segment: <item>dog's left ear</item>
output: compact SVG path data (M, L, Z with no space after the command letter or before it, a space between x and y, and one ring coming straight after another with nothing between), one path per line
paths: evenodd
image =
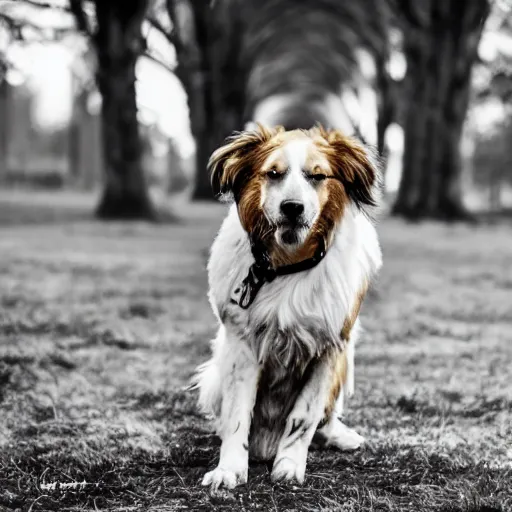
M280 131L280 126L274 129L270 129L258 124L255 129L236 133L227 139L224 145L219 148L212 154L208 163L208 167L211 177L211 184L215 195L226 196L233 194L236 200L244 186L250 178L253 171L255 152L266 142L271 139L273 135Z
M340 131L336 130L327 131L320 129L324 138L328 143L328 153L329 159L337 178L342 182L348 196L359 209L378 206L381 184L381 175L379 162L377 156L369 149L364 147L359 141L354 138L343 135Z

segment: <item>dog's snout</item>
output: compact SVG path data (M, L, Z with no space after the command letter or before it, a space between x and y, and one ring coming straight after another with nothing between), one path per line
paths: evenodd
M291 200L286 200L281 203L280 207L282 214L288 218L288 219L293 220L297 219L304 211L304 205L300 202L295 201Z

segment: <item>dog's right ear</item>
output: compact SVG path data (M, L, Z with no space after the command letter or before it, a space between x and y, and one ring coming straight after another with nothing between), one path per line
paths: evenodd
M211 156L208 163L208 168L211 178L211 185L216 196L233 196L237 201L241 191L250 178L257 160L258 150L276 134L285 130L281 127L270 129L258 123L255 129L235 133L226 140L225 144L216 150Z

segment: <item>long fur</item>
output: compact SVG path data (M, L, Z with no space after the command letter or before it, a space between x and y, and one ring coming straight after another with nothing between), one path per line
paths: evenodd
M208 268L210 289L209 296L212 307L221 324L230 323L239 332L240 338L250 345L258 361L262 364L269 360L275 360L274 368L283 370L283 379L287 376L286 369L293 360L309 361L329 346L342 346L341 333L345 320L351 313L362 287L376 272L381 264L381 254L375 230L367 217L356 208L351 208L337 230L334 241L322 263L307 273L299 273L277 279L262 288L248 312L229 302L231 294L246 274L253 261L247 234L240 225L236 207L232 205L228 214L212 247ZM220 409L218 403L220 399L218 367L224 363L215 356L221 353L220 346L225 340L222 326L213 343L213 358L204 368L199 377L200 402L206 412L213 414ZM353 362L349 371L350 392L353 390ZM268 453L254 454L266 458L275 451L275 445Z
M200 368L197 378L200 407L212 417L220 418L224 396L222 389L223 375L230 374L225 364L234 342L247 346L259 373L256 397L250 404L252 415L249 448L253 457L268 459L292 449L283 447L283 435L294 436L297 424L290 424L292 415L303 414L301 407L311 406L305 397L314 392L305 390L325 390L326 403L321 405L320 416L304 427L304 439L310 439L320 419L326 425L325 432L336 432L342 428L331 423L341 411L343 396L354 392L354 347L359 329L358 312L369 282L381 266L381 252L376 232L369 213L378 203L378 171L363 146L339 133L316 128L306 133L328 159L333 179L325 187L321 213L312 231L326 238L329 245L325 259L311 270L280 277L262 287L249 309L245 311L232 301L232 296L253 263L249 236L262 220L261 206L262 178L258 170L270 153L282 143L283 130L260 128L253 132L238 135L213 155L210 164L214 180L223 193L234 193L235 200L212 246L208 266L210 303L220 325L218 333L212 344L212 359ZM287 474L286 463L282 457L275 474ZM303 454L302 440L297 439L293 449ZM247 215L245 201L248 197L252 215ZM315 387L311 387L314 379L325 379Z

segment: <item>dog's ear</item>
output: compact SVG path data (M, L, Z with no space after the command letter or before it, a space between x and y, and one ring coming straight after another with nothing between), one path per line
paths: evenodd
M364 147L359 141L354 138L346 136L337 130L325 130L318 126L317 131L328 143L327 151L330 163L337 179L343 183L347 195L358 208L374 207L378 205L380 197L381 179L380 162L372 149Z
M226 196L232 195L237 199L241 190L250 178L257 160L256 156L259 149L277 133L284 130L280 127L270 129L258 123L255 129L235 133L227 139L224 145L219 148L212 154L208 163L208 168L211 178L211 184L215 195Z

